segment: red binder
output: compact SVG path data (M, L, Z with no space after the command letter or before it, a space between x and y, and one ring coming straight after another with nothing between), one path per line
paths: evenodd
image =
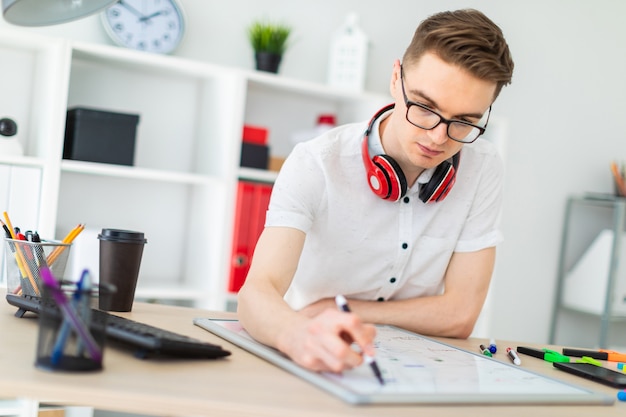
M247 275L254 250L259 237L264 227L266 211L268 206L272 188L271 184L253 182L240 180L238 186L237 202L235 218L233 248L232 252L230 277L228 287L228 292L237 292L243 284Z

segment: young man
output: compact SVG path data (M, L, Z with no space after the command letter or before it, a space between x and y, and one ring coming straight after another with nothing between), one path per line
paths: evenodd
M374 355L375 323L386 323L428 335L466 338L470 335L487 293L495 259L495 245L502 239L498 227L502 196L502 163L491 143L477 139L486 128L491 107L503 86L510 83L514 64L501 31L490 19L474 9L435 14L420 24L402 60L393 64L390 87L394 103L376 114L371 121L343 126L295 147L278 176L267 213L266 226L258 242L249 274L239 294L239 319L253 337L284 352L297 363L312 370L338 372L360 365L364 358L349 346L351 341L359 345L364 354ZM348 299L352 313L339 312L333 298L340 293Z

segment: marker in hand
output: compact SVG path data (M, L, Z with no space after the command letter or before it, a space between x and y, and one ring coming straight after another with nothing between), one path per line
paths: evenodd
M384 385L384 380L382 376L381 372L374 358L366 354L363 354L363 357L366 363L368 363L381 385ZM337 307L342 311L347 312L351 312L347 302L346 298L342 295L337 295L335 299Z

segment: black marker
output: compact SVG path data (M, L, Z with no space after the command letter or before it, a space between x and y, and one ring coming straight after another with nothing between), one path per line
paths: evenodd
M381 372L374 358L368 355L364 354L363 353L363 357L366 363L368 363L381 385L384 385L384 380L382 376ZM345 312L350 312L350 309L348 305L347 301L345 297L341 295L337 295L335 299L337 305L339 309Z

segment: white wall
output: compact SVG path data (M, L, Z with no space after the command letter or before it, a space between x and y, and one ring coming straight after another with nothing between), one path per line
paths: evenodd
M321 82L325 81L328 45L331 33L351 10L358 12L364 30L371 39L367 80L367 90L387 93L393 60L401 57L417 24L428 15L440 10L473 7L482 10L501 26L509 42L516 64L513 84L504 89L492 113L508 125L506 196L503 225L506 240L498 252L496 281L491 295L491 332L493 337L542 342L547 341L564 206L567 195L587 191L610 192L612 187L608 163L614 159L626 159L625 134L622 121L626 108L626 3L621 0L537 0L514 1L491 0L475 1L341 0L292 1L288 0L234 0L229 2L209 0L181 0L189 18L187 35L176 55L225 65L249 68L253 66L252 54L245 37L245 28L253 18L264 16L290 24L295 28L295 38L283 61L280 73L285 76ZM53 27L26 30L85 41L109 43L97 16Z

